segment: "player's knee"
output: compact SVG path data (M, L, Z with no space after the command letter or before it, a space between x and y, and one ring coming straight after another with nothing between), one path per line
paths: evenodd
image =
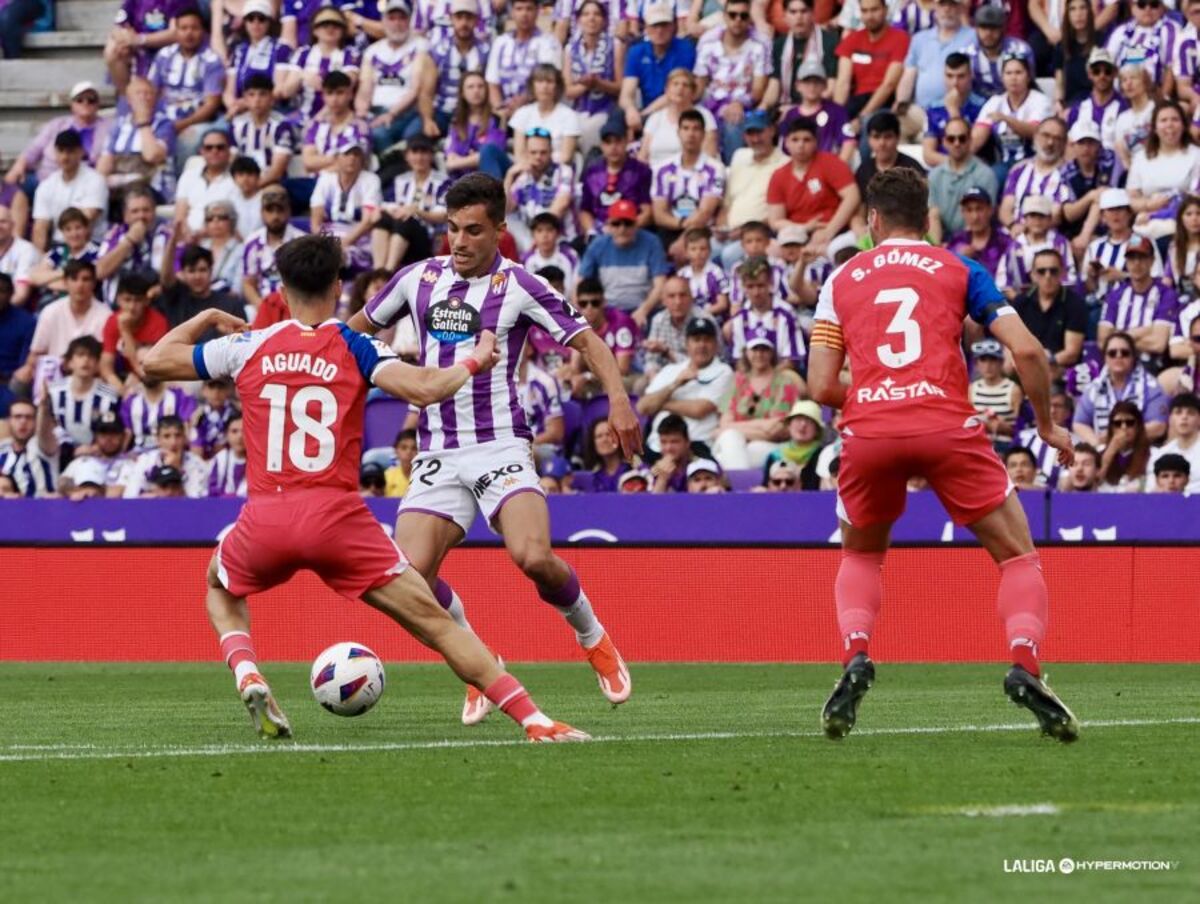
M539 543L531 543L518 546L512 550L512 557L515 563L527 577L537 583L545 583L555 574L555 562L556 558L549 546Z

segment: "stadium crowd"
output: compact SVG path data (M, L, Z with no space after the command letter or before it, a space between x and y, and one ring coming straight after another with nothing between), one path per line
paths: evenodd
M1002 4L934 0L677 0L673 3L508 0L212 1L204 13L184 0L125 0L104 51L117 108L102 115L100 89L87 81L70 88L70 112L50 121L4 173L0 206L0 496L224 496L245 494L242 424L231 384L164 385L146 377L139 360L153 342L200 310L214 305L263 326L285 318L273 250L306 230L335 233L345 246L345 317L360 309L398 268L444 251L447 187L476 169L505 181L509 213L502 250L562 292L612 349L647 428L647 458L632 465L621 460L598 385L577 354L542 335L529 344L518 378L547 492L783 492L836 487L839 445L831 412L807 399L806 340L820 288L834 268L870 246L863 199L871 175L896 166L927 170L932 200L927 237L983 264L1046 350L1057 384L1053 411L1078 439L1076 463L1062 472L1039 439L1003 348L971 322L963 328L973 401L1017 487L1080 492L1185 492L1200 489L1200 64L1200 0L1011 0ZM416 452L415 411L363 456L363 494L402 496ZM404 325L382 337L403 355L415 355L415 333Z

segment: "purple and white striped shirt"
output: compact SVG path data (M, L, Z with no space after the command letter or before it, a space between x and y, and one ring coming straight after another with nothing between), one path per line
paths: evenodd
M168 117L174 120L189 116L209 96L221 96L225 81L225 68L220 56L208 46L201 48L190 57L185 57L178 43L159 49L151 65L147 78L156 87L159 99Z
M503 34L496 39L489 55L485 76L488 83L499 87L502 101L506 102L526 91L529 77L535 64L544 63L560 67L562 58L562 49L556 38L535 28L533 34L524 41L519 40L514 31Z
M243 276L255 279L260 296L264 297L279 287L280 277L275 262L275 252L278 247L287 242L304 235L302 231L290 223L286 226L283 236L277 244L270 244L266 226L261 227L250 234L246 241L243 253Z
M915 0L910 0L893 12L890 21L892 25L913 35L921 31L935 27L935 5L925 9Z
M797 326L793 311L786 303L776 301L768 311L760 312L746 305L732 319L732 352L735 359L740 358L749 340L760 337L768 338L774 345L779 362L804 358L806 351L803 337Z
M208 480L208 497L247 497L246 468L246 461L244 454L240 457L236 456L231 449L226 448L219 451L212 460Z
M323 56L319 45L311 44L296 51L284 68L289 71L299 71L302 75L315 74L323 78L332 71L346 72L356 79L360 66L360 54L353 46L337 48L328 56ZM323 108L323 95L319 89L314 89L302 80L299 96L299 121L307 122Z
M1188 23L1179 31L1174 44L1175 51L1171 66L1176 77L1195 86L1200 83L1200 34L1197 30L1195 25Z
M995 279L997 287L1001 289L1012 288L1022 291L1032 284L1033 262L1037 252L1049 248L1058 252L1061 256L1064 269L1062 281L1066 286L1077 284L1078 278L1069 240L1055 229L1050 229L1045 237L1036 241L1031 240L1027 233L1022 233L1014 238L1000 266Z
M465 52L459 49L450 28L440 28L431 35L429 51L437 72L435 109L447 114L454 114L462 82L468 72L485 72L491 46L490 36L478 37Z
M263 74L275 82L277 69L281 72L289 64L293 51L291 47L268 35L255 44L244 42L240 43L234 48L227 73L228 77L234 79L235 96L240 97L243 93L246 80L252 75Z
M133 434L132 450L151 450L156 447L155 431L161 417L173 415L187 421L195 409L196 400L177 387L167 386L160 400L151 403L141 388L125 398L121 405L122 420Z
M1196 299L1185 305L1181 305L1173 327L1172 340L1188 339L1190 327L1193 320L1200 316L1200 299Z
M455 274L449 257L436 257L402 269L364 309L366 317L378 328L388 328L407 315L415 328L422 366L449 367L471 354L478 332L488 328L497 334L500 361L490 372L478 374L451 399L422 409L418 430L421 451L439 451L512 438L531 439L532 433L518 393L516 374L530 328L539 326L561 345L589 326L545 281L498 254L488 273L467 280Z
M170 237L170 227L163 222L151 229L144 240L135 246L118 271L103 283L102 295L105 302L111 307L116 308L116 286L120 276L125 273L148 270L161 271L164 250ZM112 226L101 241L97 257L101 259L116 248L129 230L125 223L119 223Z
M1100 262L1103 271L1112 268L1125 271L1125 253L1129 239L1117 242L1106 236L1092 240L1084 256L1080 272L1086 276L1093 260ZM1157 278L1163 275L1163 266L1156 242L1150 242L1154 252L1154 260L1150 273ZM1106 278L1102 276L1098 281L1096 296L1103 297L1108 291L1110 287Z
M615 79L614 39L608 32L600 32L596 47L589 50L585 45L583 35L577 35L567 43L567 53L572 75L577 79L590 74L595 74L606 80ZM575 109L583 115L593 115L607 112L616 106L616 98L601 91L591 91L580 96L575 102Z
M451 0L418 0L414 4L411 27L416 33L430 35L438 31L448 31L452 24ZM486 46L494 32L495 14L491 0L478 0L477 5L478 10L475 31L476 40Z
M707 78L708 82L701 103L717 116L726 104L739 101L747 110L754 105L752 93L753 83L756 78L769 76L772 72L771 51L766 44L750 36L736 51L731 53L725 46L722 39L702 40L698 45L694 73L698 78Z
M234 401L227 401L222 407L213 409L208 403L200 403L190 442L193 447L199 447L202 457L211 458L214 450L224 442L226 428L235 415L239 415L240 411Z
M1129 102L1116 92L1107 103L1101 104L1091 95L1074 105L1068 113L1068 128L1073 127L1077 121L1089 119L1095 123L1100 132L1102 146L1110 149L1116 146L1116 123L1118 115L1129 107Z
M526 252L522 258L521 263L529 272L536 274L546 267L556 267L562 270L564 274L564 286L568 295L573 293L578 276L579 260L579 255L571 245L565 241L560 241L554 252L549 256L543 256L539 250L535 247Z
M1061 168L1056 167L1044 172L1038 171L1035 158L1030 158L1017 164L1010 170L1004 185L1003 196L1014 196L1014 214L1019 214L1022 202L1026 196L1046 196L1054 203L1060 205L1071 200L1070 188Z
M706 312L718 302L720 294L728 295L730 290L729 280L724 271L710 259L698 273L690 264L683 267L678 271L678 275L687 281L695 304L699 310Z
M1137 291L1128 279L1117 284L1107 293L1100 322L1108 324L1120 331L1126 331L1159 323L1166 323L1174 327L1177 317L1178 298L1174 289L1165 280L1154 278L1144 292Z
M127 113L118 116L108 136L106 152L118 156L140 156L143 150L143 130L134 125L132 113ZM175 150L176 134L172 120L160 109L155 109L150 127L155 138L165 146L167 163L171 161ZM172 201L176 182L174 166L163 163L156 167L149 181L150 186L168 202Z
M321 155L330 155L335 153L344 136L349 136L352 141L362 147L364 154L370 155L370 128L364 120L352 117L339 125L327 120L320 120L312 122L305 131L302 144L306 146L313 145Z
M270 166L277 154L285 154L289 157L295 154L297 143L295 126L281 114L272 110L264 124L256 123L251 113L247 112L237 115L230 123L232 139L239 155L252 157L264 171Z
M535 437L542 433L551 419L563 417L560 388L557 379L530 361L527 366L524 380L518 383L518 392L531 433Z
M772 281L776 303L783 303L789 295L788 282L788 265L783 261L774 257L768 258L771 267ZM737 264L730 273L730 298L733 308L737 309L746 303L746 297L740 276L741 264Z
M669 208L676 217L685 218L694 213L704 198L723 198L725 187L725 169L720 160L701 153L691 167L685 166L682 153L674 155L653 168L651 199L665 199Z
M1036 71L1033 52L1029 44L1019 38L1005 36L1002 40L999 52L995 59L990 59L975 37L961 51L970 58L973 76L973 90L986 99L1005 92L1001 76L1001 63L1007 56L1015 55L1024 57L1031 73Z
M1140 64L1150 72L1154 82L1160 85L1168 67L1176 58L1175 45L1180 33L1180 26L1165 14L1154 26L1142 27L1132 19L1114 29L1108 39L1106 47L1115 60L1118 69L1129 63Z
M511 187L511 194L515 203L514 214L529 225L537 214L548 211L551 205L560 194L565 193L575 196L574 171L572 166L553 161L539 177L528 169L516 178ZM573 239L578 233L577 214L573 203L562 220L564 239Z
M73 445L86 445L93 442L92 422L100 414L117 409L120 404L120 395L107 383L97 378L81 398L72 393L70 377L49 384L47 391L50 401L52 414L57 428L56 433L60 441Z
M369 62L374 74L373 91L370 103L372 109L387 109L396 106L414 85L419 73L415 64L418 57L428 51L428 44L425 38L418 35L410 35L404 42L395 45L385 38L369 46L363 55L362 68L366 69Z
M393 182L393 197L396 204L413 206L424 211L446 211L445 197L451 183L447 176L433 169L419 185L416 176L412 171L399 175ZM423 220L425 227L431 238L441 232L443 228Z

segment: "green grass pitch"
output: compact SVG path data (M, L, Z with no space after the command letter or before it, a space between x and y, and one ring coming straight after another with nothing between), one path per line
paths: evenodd
M1195 706L1200 666L1051 665L1052 683L1085 723L1081 741L1069 748L1037 736L1032 718L1002 697L1002 665L894 665L883 662L854 734L837 744L818 734L818 711L836 676L836 667L809 665L633 665L635 696L618 710L604 703L585 664L514 667L546 712L594 733L602 743L537 747L520 743L517 729L498 713L474 730L459 725L460 688L443 668L391 663L388 692L374 711L358 719L339 719L320 710L307 692L307 667L292 664L266 669L298 736L294 745L258 743L220 665L0 664L0 901L550 901L554 902L773 901L1131 901L1200 899L1200 719ZM1172 871L1008 872L1016 861L1174 860ZM1036 808L1042 812L1017 816L1006 807Z

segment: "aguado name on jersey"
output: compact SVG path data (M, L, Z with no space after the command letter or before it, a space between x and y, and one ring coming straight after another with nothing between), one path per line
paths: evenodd
M929 275L934 275L943 267L943 263L923 254L918 251L908 250L894 247L880 250L871 257L872 268L881 268L888 265L893 265L914 267ZM873 270L856 267L849 273L855 281L863 281Z
M477 311L458 297L451 297L446 301L435 304L428 308L425 318L425 324L429 334L442 343L455 344L470 339L480 331L480 319Z
M338 366L320 356L316 356L306 353L296 353L278 353L274 355L266 355L261 358L261 371L264 376L284 372L306 373L327 383L334 380L338 372Z

